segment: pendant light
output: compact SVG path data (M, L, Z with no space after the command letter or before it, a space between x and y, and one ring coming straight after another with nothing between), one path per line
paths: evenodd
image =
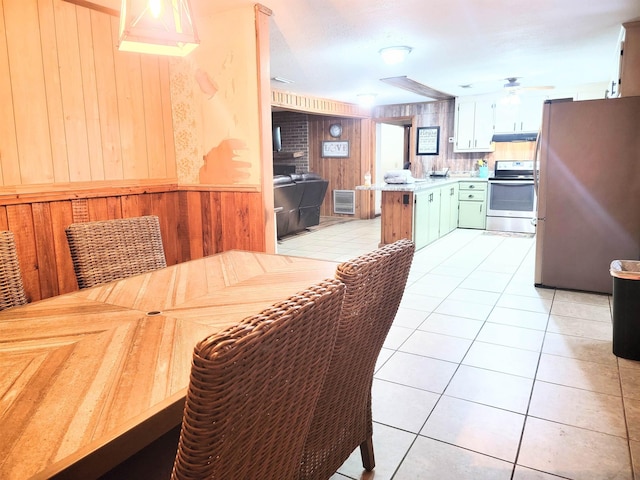
M119 43L119 50L123 51L161 55L180 56L185 56L196 48L199 42L192 16L192 11L189 0L122 0L120 16Z

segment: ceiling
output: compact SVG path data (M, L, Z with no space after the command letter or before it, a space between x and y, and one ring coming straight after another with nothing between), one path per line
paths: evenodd
M552 92L574 91L589 88L604 92L617 73L619 37L622 23L640 19L640 0L509 0L263 0L262 4L273 11L270 23L271 77L281 77L295 82L287 85L272 80L272 88L356 104L361 93L374 93L376 105L423 102L431 99L382 82L382 78L403 76L442 92L455 96L500 92L508 77L518 77L522 87L553 86ZM250 0L191 0L197 14L212 14L220 10L255 4ZM391 66L383 63L378 52L382 48L394 45L407 45L413 49L403 63ZM118 0L93 0L97 3L118 3Z

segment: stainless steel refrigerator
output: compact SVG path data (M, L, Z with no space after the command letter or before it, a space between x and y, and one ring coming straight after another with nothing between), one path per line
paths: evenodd
M612 293L612 281L609 271L611 261L617 259L640 260L640 96L582 101L561 100L544 102L543 119L538 142L537 156L539 172L536 184L538 197L535 282L539 286L605 293Z

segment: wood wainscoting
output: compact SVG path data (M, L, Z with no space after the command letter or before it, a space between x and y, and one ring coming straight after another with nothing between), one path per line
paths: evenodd
M208 189L204 187L179 187L175 185L154 185L154 186L123 189L117 193L86 190L81 193L67 194L64 199L60 193L30 195L24 197L0 198L0 228L14 233L24 284L29 302L73 291L78 289L64 229L71 223L150 215L159 216L167 264L170 265L232 249L265 252L265 226L262 194L257 191L228 191Z

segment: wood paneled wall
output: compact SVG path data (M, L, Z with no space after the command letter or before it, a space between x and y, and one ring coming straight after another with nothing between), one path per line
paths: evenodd
M454 154L453 145L448 142L448 137L453 137L454 119L454 100L449 100L414 104L392 105L377 107L374 111L373 119L378 122L396 123L394 119L402 119L402 123L412 125L409 141L409 149L412 174L418 178L425 176L432 170L440 170L446 167L452 168L452 160L459 158L460 154ZM418 127L427 127L430 126L440 126L439 155L416 155L416 133ZM470 164L468 154L462 154L463 158Z
M76 290L77 285L64 229L71 223L149 215L157 215L160 220L163 243L168 265L173 264L231 249L264 251L265 237L263 224L254 220L262 217L263 209L261 192L210 191L203 189L180 190L174 186L166 186L164 190L158 186L153 193L146 193L143 188L125 195L97 196L60 200L43 200L0 206L0 229L13 231L15 237L25 288L29 302Z
M117 51L118 18L59 0L4 0L0 7L0 187L90 181L141 179L176 179L176 168L169 79L169 64L166 58Z
M60 0L3 0L0 4L0 179L0 228L14 232L27 296L32 301L76 290L77 286L64 229L71 223L155 214L159 217L167 262L172 264L230 249L265 251L265 225L270 219L266 218L264 201L258 189L229 188L225 191L196 186L178 186L170 85L170 59L118 51L118 17Z
M320 175L329 182L327 193L320 212L321 216L344 216L333 213L333 190L354 190L357 185L362 185L364 174L361 165L363 155L361 142L362 138L361 124L363 120L336 117L314 116L310 115L308 124L309 150L309 170ZM321 153L322 140L348 140L350 153L348 158L322 158ZM329 133L329 126L334 123L340 123L342 127L342 136L338 139L332 138ZM360 205L357 201L355 218L360 218Z

